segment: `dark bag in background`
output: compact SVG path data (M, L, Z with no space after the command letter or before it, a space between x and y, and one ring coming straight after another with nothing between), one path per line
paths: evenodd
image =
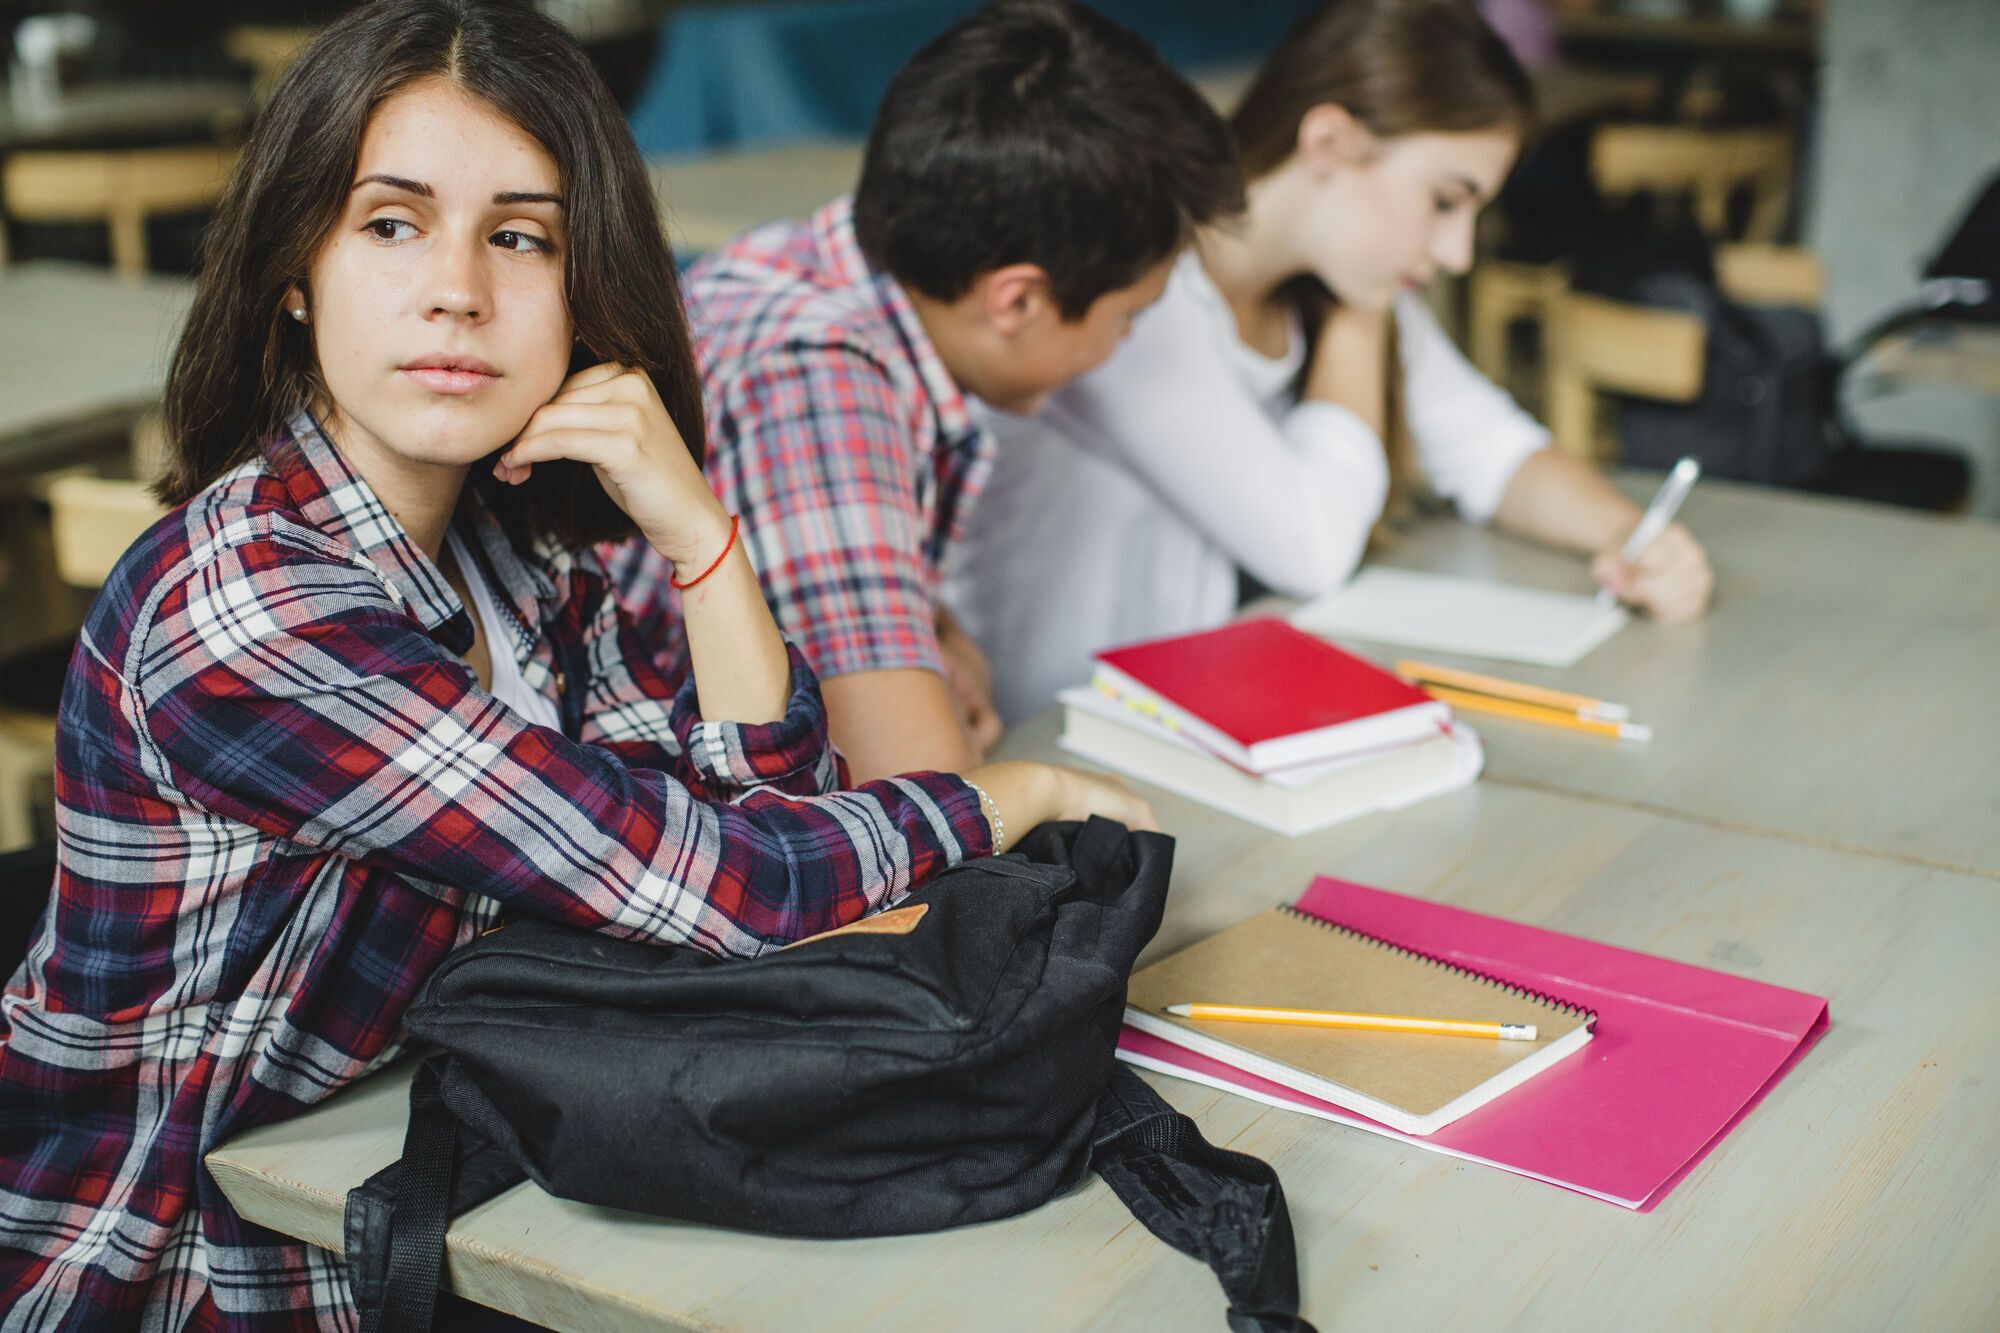
M1707 332L1701 392L1692 403L1673 403L1626 395L1616 397L1621 462L1664 471L1685 455L1696 456L1708 476L1800 489L1821 489L1834 474L1838 449L1828 430L1826 363L1819 318L1813 311L1787 306L1747 306L1725 298L1718 287L1709 242L1689 228L1599 248L1573 259L1570 280L1576 290L1627 303L1688 313L1701 320Z
M1934 510L1961 506L1970 489L1970 468L1962 450L1925 442L1872 443L1856 434L1840 408L1839 387L1848 364L1829 355L1819 312L1793 305L1753 305L1731 300L1718 287L1709 244L1697 233L1685 230L1592 251L1570 262L1574 288L1624 302L1679 311L1701 318L1706 330L1701 392L1693 402L1679 404L1621 394L1616 401L1621 460L1628 465L1665 470L1683 456L1695 456L1708 476Z
M526 920L509 924L448 957L405 1018L412 1038L446 1052L418 1073L404 1158L348 1196L347 1255L366 1328L427 1328L436 1293L448 1218L526 1177L556 1196L688 1221L789 1236L846 1237L924 1232L1017 1214L1071 1188L1093 1166L1154 1234L1211 1264L1228 1293L1232 1328L1299 1331L1295 1254L1281 1187L1265 1163L1216 1149L1113 1056L1131 966L1160 923L1171 865L1172 839L1095 821L1035 829L1010 856L966 863L879 916L753 960L725 959Z

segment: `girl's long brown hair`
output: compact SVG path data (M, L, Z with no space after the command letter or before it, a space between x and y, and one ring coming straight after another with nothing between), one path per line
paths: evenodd
M1420 132L1473 132L1499 129L1525 133L1532 119L1533 90L1519 62L1468 0L1330 0L1295 27L1259 70L1228 124L1247 178L1253 181L1279 168L1294 154L1302 120L1317 105L1339 105L1379 139ZM1384 521L1404 513L1414 486L1415 467L1402 406L1402 373L1394 336L1390 336L1385 438L1392 482ZM1320 326L1338 298L1321 280L1309 274L1292 278L1280 291L1300 316L1310 358Z
M171 460L157 491L170 505L188 500L216 478L258 455L265 441L299 410L324 398L309 328L283 315L284 293L295 283L304 288L312 257L341 213L370 114L383 100L419 78L442 76L493 106L544 147L558 168L565 205L565 290L576 342L571 369L612 360L646 371L697 461L705 448L700 384L671 254L645 169L618 108L594 67L564 30L526 4L494 0L377 0L335 21L310 44L275 87L204 238L198 291L170 366L164 408ZM572 548L629 534L633 528L583 463L540 464L521 487L500 486L480 467L471 475L518 543L545 537Z

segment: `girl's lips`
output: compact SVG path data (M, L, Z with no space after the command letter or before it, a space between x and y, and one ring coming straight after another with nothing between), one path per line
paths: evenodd
M498 375L472 370L430 366L404 368L402 373L433 392L454 395L473 393L498 380Z

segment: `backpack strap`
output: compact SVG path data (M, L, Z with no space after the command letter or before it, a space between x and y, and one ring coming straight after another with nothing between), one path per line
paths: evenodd
M1098 1107L1098 1126L1092 1152L1092 1165L1140 1222L1159 1239L1204 1262L1214 1271L1229 1301L1228 1322L1234 1333L1314 1333L1313 1326L1299 1315L1299 1294L1294 1237L1281 1183L1272 1167L1256 1157L1214 1147L1204 1139L1194 1121L1172 1109L1131 1067L1119 1061Z
M1315 1333L1300 1315L1294 1238L1281 1184L1273 1168L1257 1157L1213 1147L1189 1118L1175 1111L1129 1067L1119 1062L1099 1103L1091 1165L1146 1228L1174 1248L1202 1260L1215 1272L1229 1302L1228 1321L1233 1333ZM364 1333L429 1333L443 1268L445 1232L451 1219L527 1177L518 1164L460 1128L441 1095L439 1056L421 1065L411 1085L411 1112L402 1158L349 1193L345 1220L346 1252Z
M441 1087L442 1055L420 1064L411 1085L410 1112L402 1156L348 1193L343 1222L345 1256L363 1333L426 1333L431 1328L443 1273L445 1233L451 1220L528 1178L522 1166L460 1123L444 1103Z

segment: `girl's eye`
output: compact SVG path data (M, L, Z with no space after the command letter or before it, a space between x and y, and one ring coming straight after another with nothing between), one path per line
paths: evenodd
M550 243L542 238L526 233L509 230L504 230L494 234L492 241L502 248L519 252L547 252L553 249Z
M413 224L403 220L384 217L374 219L365 224L363 229L382 241L397 241L405 239L416 230Z

